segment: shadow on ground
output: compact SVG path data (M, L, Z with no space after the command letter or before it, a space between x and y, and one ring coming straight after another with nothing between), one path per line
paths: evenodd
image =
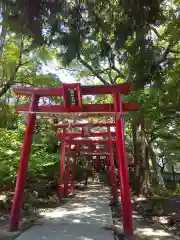
M109 189L99 184L94 185L92 184L88 186L86 191L78 192L75 198L73 198L64 205L55 209L44 210L40 214L42 218L30 229L19 236L16 240L28 240L33 238L34 240L45 239L59 240L68 239L90 240L99 239L99 240L103 239L113 239L113 233L107 230L103 227L108 224L112 224L111 212L108 205L109 201L109 195L108 197Z
M158 224L151 221L146 220L142 217L136 212L133 212L133 219L135 231L135 234L136 232L138 236L141 236L141 239L161 240L168 240L179 239L171 233L166 230L166 229L162 227Z

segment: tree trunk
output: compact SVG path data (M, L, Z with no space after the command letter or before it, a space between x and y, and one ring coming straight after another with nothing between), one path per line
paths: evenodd
M172 163L172 167L173 179L173 185L175 188L176 184L176 175L173 164Z
M136 195L143 194L148 194L151 192L151 188L149 170L149 155L144 128L144 118L139 114L134 117L132 122L132 126L133 144L134 150L135 170L135 179L133 189L134 187L135 193Z
M160 169L157 163L157 161L156 156L151 144L149 142L148 146L149 144L149 152L152 163L152 167L153 167L156 178L156 181L157 185L158 185L164 189L166 188L165 185L163 177Z
M7 29L5 25L4 14L4 10L2 6L1 7L1 14L2 22L1 23L2 27L0 37L0 58L2 56L4 44L6 37Z

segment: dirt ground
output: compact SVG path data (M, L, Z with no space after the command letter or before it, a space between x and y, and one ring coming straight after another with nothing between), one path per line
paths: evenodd
M179 237L180 237L180 196L176 196L174 197L167 198L159 197L152 197L151 199L147 199L143 197L135 198L134 196L133 201L133 212L135 212L145 220L149 225L149 227L152 226L161 226L161 228L170 233L174 236ZM122 213L120 204L116 205L112 205L111 207L113 220L113 224L116 226L122 226ZM116 239L126 239L125 237L119 236L121 237L116 236Z
M23 231L32 226L35 221L39 218L39 214L42 208L54 208L58 206L59 204L58 199L56 195L51 195L53 196L47 196L46 198L36 197L33 201L29 201L29 199L25 198L21 214L20 231ZM9 192L4 192L0 194L0 228L1 228L8 226L10 213L12 202L13 193Z
M177 236L180 236L180 196L175 196L167 198L161 197L159 197L155 196L157 197L152 197L148 199L142 197L136 198L134 198L134 209L138 212L145 218L149 220L151 220L160 224L165 228L172 232Z
M22 232L26 230L34 224L36 220L40 218L40 213L46 209L52 209L60 206L66 203L69 199L63 199L60 203L58 198L57 191L54 187L49 186L46 190L42 188L41 192L37 193L38 192L31 190L33 189L25 189L23 206L22 209L21 213L20 230ZM0 194L0 228L6 228L8 227L10 212L12 204L12 201L14 192L12 191L2 191ZM81 191L84 190L84 185L78 183L77 185L76 183L76 189Z

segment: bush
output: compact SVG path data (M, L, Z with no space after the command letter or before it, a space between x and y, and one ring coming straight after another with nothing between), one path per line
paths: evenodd
M0 177L0 183L2 188L5 185L9 185L10 188L14 184L17 172L18 167L19 165L20 151L22 144L22 137L20 132L3 129L0 129Z
M172 195L172 191L169 189L164 189L163 187L159 186L155 187L154 186L152 194L155 195L159 196L168 197Z
M5 129L0 129L0 188L6 187L11 188L14 186L16 178L19 165L21 150L23 141L24 129L20 128L14 131ZM34 181L39 178L45 178L51 180L58 178L59 172L59 163L60 155L59 153L51 154L46 151L47 146L45 145L39 144L35 142L33 145L32 151L30 156L28 172L28 179Z
M180 195L180 184L178 184L177 183L176 188L173 192L174 197L176 195Z

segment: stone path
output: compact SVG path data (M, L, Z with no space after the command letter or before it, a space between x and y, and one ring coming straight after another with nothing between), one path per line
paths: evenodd
M108 207L109 201L108 195L109 189L99 183L95 185L92 184L88 186L86 190L77 193L77 195L66 203L63 206L42 212L42 219L38 221L35 225L25 232L20 235L17 233L12 233L4 232L0 233L0 240L11 240L15 238L17 240L78 240L113 240L114 238L112 231L109 231L104 228L105 225L112 225L112 217L111 211L109 205ZM135 240L170 240L179 240L179 238L174 236L158 224L147 221L138 214L137 212L133 211L133 219ZM118 222L117 228L123 232L122 222Z
M107 231L103 226L107 225L112 224L112 220L110 207L108 205L109 201L108 196L108 189L100 184L96 185L89 185L87 190L80 192L72 199L67 203L61 207L54 209L50 211L46 211L42 213L43 217L38 223L15 239L18 240L45 240L49 239L54 240L103 240L113 240L113 234L111 231Z

